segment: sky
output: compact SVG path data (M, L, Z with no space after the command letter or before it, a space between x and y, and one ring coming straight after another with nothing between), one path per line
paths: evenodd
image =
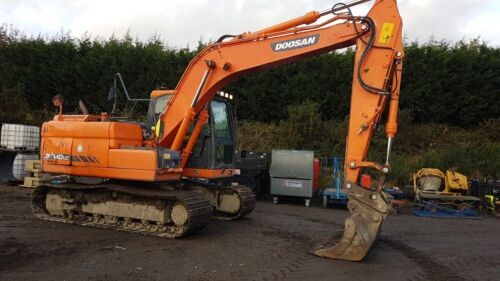
M0 24L12 25L29 35L49 37L62 32L70 32L71 36L80 37L86 34L94 37L107 38L113 34L119 38L129 31L132 36L141 40L147 40L154 35L158 36L171 47L186 47L195 48L199 40L207 41L216 39L225 34L238 34L248 31L254 31L304 14L313 10L322 11L332 6L337 1L315 0L82 0L0 0ZM463 39L467 40L479 37L491 46L500 46L500 0L399 0L398 4L404 23L404 36L411 41L427 42L431 37L437 40L457 41ZM353 9L355 15L365 15L373 3L371 1Z

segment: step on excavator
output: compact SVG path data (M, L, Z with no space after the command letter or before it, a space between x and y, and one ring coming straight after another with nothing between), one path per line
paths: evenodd
M225 35L215 42L207 45L189 64L174 90L155 90L151 93L147 124L117 119L105 113L94 115L84 112L80 115L64 115L61 108L52 121L45 122L42 129L41 157L44 172L60 175L61 179L43 184L34 190L32 199L34 216L46 220L172 238L181 237L205 226L212 216L227 219L235 219L249 214L255 206L255 196L248 187L229 184L223 180L235 174L234 163L235 138L233 120L227 103L216 99L217 93L228 83L242 76L350 46L356 47L345 161L345 180L343 184L348 193L351 216L346 219L343 237L334 247L315 250L314 254L323 257L355 261L362 260L373 245L388 212L387 201L382 189L384 178L390 171L389 160L392 142L396 133L403 58L402 23L396 0L376 0L366 16L354 16L350 8L369 0L359 0L347 4L339 3L324 11L313 12L255 32L248 32L237 35ZM372 133L386 111L387 156L384 164L366 160ZM369 169L377 171L380 175L377 187L362 187L359 182L361 173ZM61 102L56 99L54 104L62 108Z

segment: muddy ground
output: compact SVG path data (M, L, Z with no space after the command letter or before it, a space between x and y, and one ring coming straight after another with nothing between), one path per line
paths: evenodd
M324 209L317 206L307 208L301 203L283 203L275 206L268 200L258 201L256 209L249 217L233 222L215 220L199 233L180 240L171 240L41 221L34 218L30 210L30 190L17 187L0 185L0 280L270 280L500 280L500 219L496 219L485 214L482 220L436 219L415 217L408 212L389 216L384 225L382 236L364 261L359 263L322 259L309 254L310 249L340 235L343 229L343 222L348 212L341 209Z

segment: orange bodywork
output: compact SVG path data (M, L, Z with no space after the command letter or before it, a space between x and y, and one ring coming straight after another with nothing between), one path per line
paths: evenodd
M235 170L233 169L222 169L218 170L212 169L187 168L183 168L183 176L194 178L204 178L209 179L224 178L229 177L235 175Z
M51 121L44 124L42 130L42 146L41 155L44 171L50 173L129 180L154 181L176 180L180 178L181 169L158 169L158 154L156 149L142 146L142 134L140 126L136 124L120 122L101 122L92 117L90 118L83 118L76 122L74 117L61 121Z
M189 139L187 147L181 147L194 120L204 120L206 113L200 114L218 91L229 82L243 75L275 67L341 48L356 45L356 51L346 152L346 181L357 182L362 168L369 167L381 170L385 166L365 160L374 128L387 104L389 108L386 134L390 139L396 135L399 94L401 78L403 53L402 38L402 22L395 0L377 0L367 16L375 25L371 29L361 17L352 18L346 14L338 14L311 12L301 17L251 33L245 33L229 41L211 43L190 62L174 91L156 90L150 96L155 97L171 93L172 97L160 116L162 132L155 140L143 140L140 126L135 124L99 121L99 117L82 120L71 120L64 115L43 125L42 155L44 171L53 173L132 180L157 181L178 179L182 176L212 178L232 175L226 170L221 171L184 168L195 141ZM183 154L179 168L159 169L158 148L170 149ZM204 121L199 121L189 138L196 139ZM69 155L69 159L52 159L50 154ZM97 162L73 161L82 157L91 157ZM372 47L364 54L371 36L374 36ZM325 15L331 16L319 24L313 24ZM372 92L369 88L384 89L382 93ZM361 85L358 75L362 77L365 85Z

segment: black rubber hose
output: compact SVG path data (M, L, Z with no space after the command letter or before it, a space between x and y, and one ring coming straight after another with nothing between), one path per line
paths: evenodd
M219 43L228 38L233 38L237 36L235 35L225 34L227 35L223 35L215 42L218 43Z

